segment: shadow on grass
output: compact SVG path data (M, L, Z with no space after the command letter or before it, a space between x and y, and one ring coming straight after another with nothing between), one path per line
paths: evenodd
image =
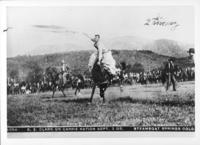
M66 96L65 96L61 94L59 95L55 95L53 98L52 95L45 95L41 96L41 99L51 99L54 100L52 99L63 98L71 98L75 96L73 95L66 94Z
M183 99L175 95L175 96L172 97L160 96L160 98L147 99L146 97L145 99L139 98L132 98L129 96L121 97L114 99L108 101L108 100L105 102L112 103L130 103L135 104L152 105L169 106L181 107L185 106L189 106L194 107L195 105L194 99ZM59 96L60 97L58 97L51 99L50 98L47 100L45 101L51 101L61 103L88 103L90 102L90 98L71 98Z
M159 90L143 90L143 92L156 92L161 93L161 91ZM140 92L140 91L139 90L139 92Z
M74 99L62 100L54 100L57 102L72 103L86 103L90 102L90 98L78 98Z
M142 99L136 98L132 98L129 96L125 97L122 98L122 97L112 100L108 101L111 103L118 102L132 103L137 104L152 105L168 106L173 106L177 107L175 106L181 107L186 106L190 106L194 107L195 103L194 100L178 100L180 99L168 100L162 99L154 100Z

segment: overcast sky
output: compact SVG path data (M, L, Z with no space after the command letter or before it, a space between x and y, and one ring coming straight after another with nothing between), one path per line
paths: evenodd
M160 6L154 7L150 6L110 7L93 7L95 6L87 7L70 6L72 7L8 7L8 27L13 27L8 32L8 57L25 54L41 46L50 45L60 45L71 41L72 33L68 33L68 31L85 32L91 35L97 33L101 34L103 39L108 39L120 36L137 36L152 39L156 39L165 38L193 44L194 42L194 14L193 7L187 6ZM152 25L148 26L144 25L146 19L155 17L157 16L164 17L166 21L175 21L180 25L174 30L170 30L171 26L154 26ZM88 41L85 43L90 43L84 36L75 33L77 44L79 41Z

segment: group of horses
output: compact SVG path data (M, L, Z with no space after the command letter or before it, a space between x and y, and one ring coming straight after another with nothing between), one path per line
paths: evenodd
M62 92L64 96L66 96L64 92L65 89L73 87L71 88L75 89L75 96L79 91L80 93L80 89L85 87L85 81L86 81L83 76L83 75L78 74L80 75L72 76L72 74L71 73L67 73L66 78L66 82L64 82L63 77L63 73L59 71L56 67L47 67L45 71L45 81L47 82L51 82L50 89L53 92L52 97L54 97L54 95L57 89ZM90 81L88 86L90 86L92 82Z
M91 76L92 82L91 87L92 85L92 91L90 99L91 103L93 98L93 97L96 87L98 87L100 91L100 96L103 100L105 103L105 95L104 95L107 88L111 85L111 81L112 77L109 75L108 71L104 70L103 70L101 66L97 64L97 61L94 65L93 69L91 71ZM51 82L52 97L54 97L54 95L57 89L62 92L63 96L66 96L64 92L65 88L69 88L74 85L73 84L72 78L70 73L67 74L65 84L63 81L63 74L56 69L58 68L52 67L48 67L45 72L46 80L46 81ZM74 87L76 90L75 89L75 94L80 91L81 88L84 83L84 79L79 76L78 76L75 82ZM119 80L119 85L121 85L123 77L121 77L123 72L122 69L118 76Z

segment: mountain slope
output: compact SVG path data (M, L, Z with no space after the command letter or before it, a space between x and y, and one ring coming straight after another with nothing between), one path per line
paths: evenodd
M117 37L110 39L105 42L108 48L118 50L144 50L143 47L147 44L151 42L152 42L152 40L144 38L133 36L120 36L122 37Z
M168 56L177 57L184 57L188 56L187 50L191 47L193 46L188 47L190 46L188 45L184 45L181 43L176 41L165 39L158 39L160 40L156 40L151 43L148 44L144 46L144 49L149 50L150 50L159 54Z
M19 70L19 75L22 76L26 76L25 72L27 72L26 68L23 67L25 62L30 61L36 61L40 66L43 70L48 67L50 66L54 66L60 68L61 68L61 61L64 59L67 64L69 65L72 72L77 73L83 73L87 71L88 71L88 62L89 58L93 51L72 51L72 52L43 55L33 56L20 56L12 58L8 58L7 61L7 69L8 75L14 69ZM166 62L169 57L167 56L157 54L151 51L143 50L138 51L134 50L113 50L112 52L115 59L117 63L124 62L128 65L134 65L135 63L139 63L143 65L145 71L147 71L151 70L155 68L159 68L164 66L163 63ZM192 63L190 62L189 62L187 57L185 58L176 59L175 64L180 65L178 66L184 67L188 66Z
M158 54L175 57L184 57L188 55L187 52L189 48L193 47L193 45L175 41L174 40L164 39L153 40L134 36L122 36L120 37L116 37L111 39L103 40L102 41L105 45L108 48L114 50L149 50L154 52ZM31 55L52 54L55 53L67 52L72 51L93 50L94 50L93 44L90 40L85 38L81 38L73 36L73 37L68 38L64 44L51 44L39 46L30 52Z

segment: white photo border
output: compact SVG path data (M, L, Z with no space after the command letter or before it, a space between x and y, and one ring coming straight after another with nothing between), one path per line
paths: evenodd
M198 56L200 56L200 27L200 2L197 0L175 0L171 1L167 0L164 1L160 0L123 0L110 0L106 1L94 0L93 1L87 0L81 1L77 0L73 1L58 1L54 0L48 1L19 1L1 1L0 4L0 55L0 81L1 121L1 141L2 145L9 145L16 144L23 145L32 144L30 145L41 144L55 145L62 144L79 144L83 145L94 144L123 144L121 143L132 144L134 143L139 144L152 144L150 143L159 144L187 144L194 145L199 143L200 133L200 100L199 96L200 88L200 82L198 74L200 74L200 65ZM8 135L7 130L7 97L6 91L7 61L7 49L6 42L7 34L2 32L6 27L6 10L8 6L18 7L19 6L50 6L54 7L59 6L106 6L156 6L163 5L174 6L172 5L180 6L189 5L194 6L195 10L195 51L196 55L195 60L195 73L197 74L195 80L195 133L183 132L81 132L83 133L77 132L51 133L17 133ZM11 138L8 137L15 137Z

